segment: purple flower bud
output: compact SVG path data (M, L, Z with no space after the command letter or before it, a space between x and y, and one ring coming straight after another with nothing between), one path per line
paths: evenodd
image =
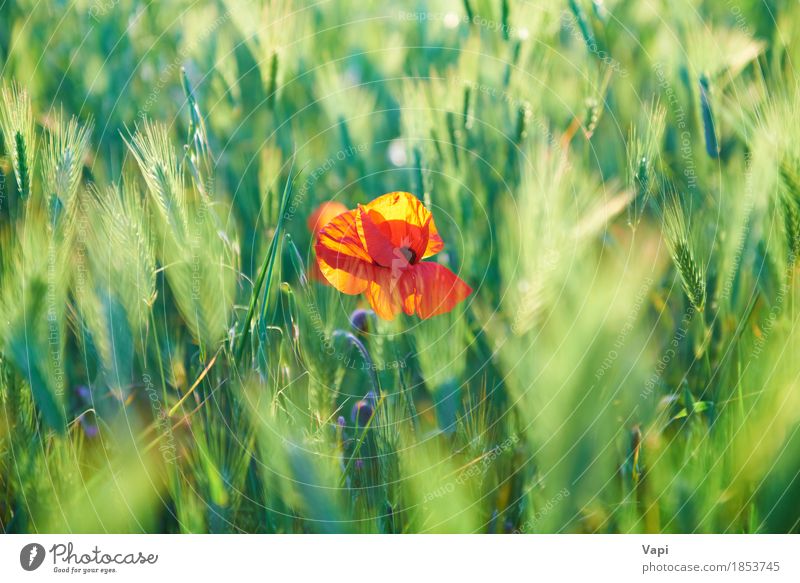
M354 466L356 470L358 470L362 469L364 464L364 460L360 458L358 459L356 459L355 462Z
M79 399L80 399L84 402L91 402L91 392L89 388L83 385L81 385L75 388L75 392Z
M339 416L337 420L337 424L340 428L344 428L346 424L346 421L344 417L343 416Z
M373 415L374 410L375 410L373 402L367 398L356 402L351 411L351 421L361 427L365 427Z
M86 437L91 439L95 437L99 433L99 429L96 424L90 422L88 418L89 414L85 414L80 417L80 423Z
M355 332L359 335L365 335L369 333L370 323L370 319L374 317L374 312L371 310L361 309L357 309L350 315L350 323Z

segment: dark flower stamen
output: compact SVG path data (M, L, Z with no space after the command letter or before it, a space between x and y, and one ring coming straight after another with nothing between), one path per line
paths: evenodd
M407 246L405 246L398 249L398 253L404 257L408 262L408 263L414 265L417 261L417 255L415 251L411 248Z

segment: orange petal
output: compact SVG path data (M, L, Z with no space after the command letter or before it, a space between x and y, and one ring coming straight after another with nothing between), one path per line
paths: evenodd
M307 225L310 232L315 235L324 227L339 215L348 211L347 207L339 201L327 201L320 204L312 213L308 218Z
M409 315L413 312L414 298L414 281L411 269L393 273L390 268L374 268L373 277L366 291L365 295L372 308L378 316L386 320L393 320L402 309Z
M435 227L431 221L431 231L428 240L427 246L422 258L423 259L430 257L440 252L444 247L444 243L437 231L436 233Z
M415 250L418 260L431 256L441 251L444 246L443 242L437 231L432 215L428 209L411 193L398 191L385 194L377 198L364 206L368 215L395 247L407 247Z
M424 262L413 266L410 270L414 275L415 297L415 305L416 313L423 319L451 311L455 306L469 296L472 292L472 288L446 267L432 262Z
M327 280L321 271L317 261L314 259L310 264L307 271L308 271L307 275L310 280L326 284L328 283Z
M334 254L350 257L371 263L372 259L367 252L357 227L358 208L338 215L319 231L317 242L315 246L318 256L323 249Z
M374 266L369 262L341 253L332 250L324 246L318 241L315 247L318 267L325 280L341 292L346 294L355 295L366 291L369 283L373 278Z

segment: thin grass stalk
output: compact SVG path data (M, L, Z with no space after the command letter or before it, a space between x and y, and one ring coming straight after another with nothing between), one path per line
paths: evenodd
M266 310L266 305L268 301L271 285L271 281L278 249L278 243L292 191L294 178L292 174L294 166L294 158L293 158L283 193L278 220L268 252L263 262L254 288L251 294L250 303L244 320L239 343L235 351L237 363L241 361L244 349L249 339L252 321L254 316L258 299L261 295L262 286L264 290L260 319L265 322ZM264 286L265 278L267 282L266 286Z

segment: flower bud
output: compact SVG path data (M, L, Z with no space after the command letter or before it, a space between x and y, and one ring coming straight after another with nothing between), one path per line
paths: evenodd
M361 309L357 309L350 315L350 322L351 326L356 333L357 334L362 336L368 334L370 331L370 319L374 318L374 312L371 310Z
M372 417L375 410L373 401L367 397L367 398L357 401L353 407L351 413L351 419L353 423L362 428L366 426Z
M87 403L91 402L91 392L89 388L83 385L81 385L75 388L75 392L77 396L82 402Z

